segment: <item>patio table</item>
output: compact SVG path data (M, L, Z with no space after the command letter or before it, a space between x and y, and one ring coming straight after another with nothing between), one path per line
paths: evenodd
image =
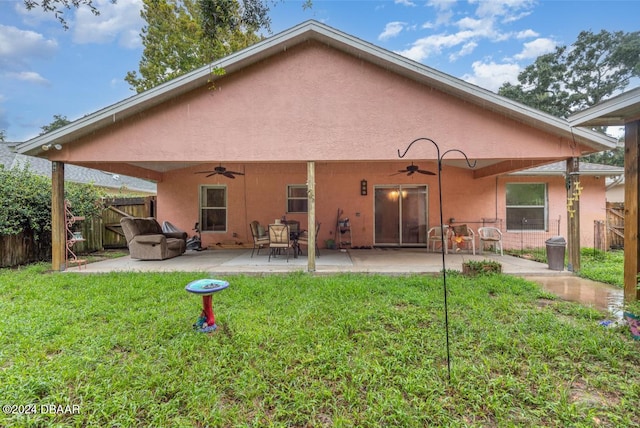
M217 329L212 303L212 294L227 288L230 284L226 281L214 279L200 279L191 282L185 287L186 291L196 294L201 295L203 299L203 309L198 321L194 324L194 328L201 332L210 332Z

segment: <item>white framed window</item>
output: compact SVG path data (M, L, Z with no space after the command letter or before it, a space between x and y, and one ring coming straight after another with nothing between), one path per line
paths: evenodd
M508 231L520 231L524 230L541 231L547 230L548 198L546 183L506 183L506 225Z
M226 186L200 186L200 225L201 231L227 232L227 190Z
M308 202L307 185L287 185L287 213L308 213Z

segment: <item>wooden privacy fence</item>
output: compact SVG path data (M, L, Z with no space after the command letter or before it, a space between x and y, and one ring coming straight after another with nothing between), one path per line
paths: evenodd
M80 255L108 248L127 248L123 233L120 227L120 219L124 216L149 217L155 217L156 196L149 197L125 198L106 198L102 201L105 207L101 216L85 219L78 226L81 230L85 241L76 243L73 250ZM35 241L31 233L24 232L16 235L0 235L0 268L17 266L37 261L51 260L51 237L50 233L43 236L39 242Z
M0 268L17 266L42 260L46 260L51 258L51 244L50 235L46 235L38 242L35 241L31 232L24 232L14 235L4 235L0 236Z
M619 203L607 202L606 207L606 249L624 249L624 203Z
M156 199L155 195L150 197L124 198L111 198L103 200L105 208L102 214L102 240L104 248L126 248L127 246L125 238L120 225L120 219L127 216L140 217L155 217Z

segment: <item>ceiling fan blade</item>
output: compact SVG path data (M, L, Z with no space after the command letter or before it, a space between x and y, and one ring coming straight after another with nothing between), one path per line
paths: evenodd
M407 174L407 176L410 176L414 174L416 172L412 170L411 172L410 170Z
M235 179L235 177L232 173L227 171L227 172L222 173L222 175L231 179Z
M218 173L219 172L214 172L216 171L212 172L205 177L206 178L210 177L214 175L217 175Z
M422 174L429 175L434 175L436 174L430 171L422 170L417 170L417 172Z
M195 174L205 174L213 172L214 171L198 171L200 172L195 172Z
M245 175L245 174L241 172L231 171L227 171L227 173L228 173L236 175Z

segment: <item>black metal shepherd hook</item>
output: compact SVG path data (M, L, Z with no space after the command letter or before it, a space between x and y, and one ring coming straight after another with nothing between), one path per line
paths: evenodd
M447 292L445 254L444 249L445 242L442 203L442 189L441 182L442 160L444 156L451 152L457 152L463 155L469 168L475 168L476 164L476 161L471 162L465 153L458 149L450 149L441 154L438 144L433 139L422 137L412 141L402 154L398 148L398 154L399 158L404 158L413 144L419 141L426 141L430 142L435 146L437 153L437 166L439 202L440 228L442 245L441 247L442 263L443 285L445 316L446 344L447 356L447 365L449 382L451 379L450 354L449 335L448 310Z

